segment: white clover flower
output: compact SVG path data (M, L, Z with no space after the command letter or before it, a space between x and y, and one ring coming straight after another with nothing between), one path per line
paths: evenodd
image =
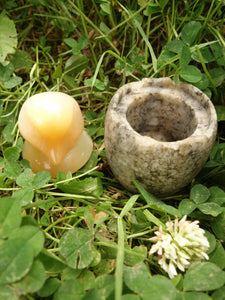
M179 221L177 217L174 221L168 221L166 224L166 230L163 230L161 226L157 229L159 230L155 232L155 236L149 239L158 243L152 245L149 254L158 253L158 262L161 267L167 272L170 278L172 278L177 275L177 268L182 271L190 267L190 265L202 259L210 259L206 253L206 252L209 247L209 243L207 239L204 235L204 230L200 228L197 221L192 222L186 220L187 216L185 216Z

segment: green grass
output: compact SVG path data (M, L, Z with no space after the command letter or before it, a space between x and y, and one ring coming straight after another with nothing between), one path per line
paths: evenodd
M224 1L148 1L68 0L64 1L42 0L12 1L8 0L2 4L0 17L0 127L0 299L103 299L160 299L165 295L169 299L223 299L225 258L224 242L225 210L225 182L224 129L225 113L224 102L225 84ZM195 85L210 97L216 108L218 119L218 133L216 143L204 168L189 186L176 195L159 199L148 193L137 184L140 194L133 195L122 187L114 178L107 163L104 148L104 118L110 100L117 89L125 83L139 80L145 77L171 77L175 82L184 81ZM74 97L80 105L85 121L85 126L94 143L94 148L91 158L85 166L74 174L58 174L57 179L51 179L49 173L44 171L33 174L27 161L22 159L23 140L18 130L17 118L22 104L31 95L48 90L65 92ZM147 255L152 244L149 239L154 236L154 227L187 214L189 220L200 220L200 225L205 231L210 244L208 252L209 261L201 263L195 277L191 269L170 280L157 263L157 257ZM211 271L214 275L212 281L207 277ZM198 285L197 278L201 278L202 284ZM12 44L7 48L8 40Z

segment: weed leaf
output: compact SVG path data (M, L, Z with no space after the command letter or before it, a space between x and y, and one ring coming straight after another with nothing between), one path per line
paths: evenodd
M4 238L8 237L15 228L19 227L21 220L20 204L18 200L17 202L16 199L12 197L3 197L5 198L1 198L0 205L0 238Z
M180 75L184 80L188 82L193 83L199 82L202 78L202 74L200 70L196 67L192 65L188 65L181 69L180 74Z
M33 186L35 189L39 189L47 183L51 178L51 174L49 172L45 171L39 171L39 172L35 174L33 181Z
M191 44L192 46L197 39L200 31L201 27L201 23L196 21L192 21L186 24L185 24L181 32L181 37L184 43L185 43L191 46Z
M197 204L203 203L207 201L210 196L210 193L208 189L204 186L200 184L196 184L191 190L190 195L191 200L192 200Z
M0 244L0 285L3 284L12 283L19 280L28 273L31 267L33 260L33 250L32 246L28 243L26 243L26 240L22 238L14 238L6 241Z
M146 266L142 261L141 263L134 265L136 266L130 267L125 266L124 269L124 281L128 288L137 293L140 293L143 289L146 284L147 280L149 279L149 275L148 270Z
M178 208L181 214L184 215L188 215L195 210L196 206L197 207L195 203L189 199L184 199L179 203L179 207Z
M173 40L169 42L164 46L164 49L168 50L175 53L182 53L180 52L184 49L182 48L186 45L182 42L184 41L178 40Z
M210 194L210 196L209 201L212 202L216 203L221 206L224 202L225 204L225 192L223 190L216 186L213 186L209 188Z
M54 277L49 277L46 281L42 287L38 292L38 296L44 298L51 296L59 287L61 285L60 280Z
M73 299L79 300L83 299L84 294L85 296L85 291L83 287L78 280L74 279L70 279L70 280L63 281L61 285L54 295L54 300L75 300Z
M0 14L0 59L0 63L2 63L4 62L7 55L10 54L14 53L17 46L17 34L14 22L7 17L4 11Z
M223 208L223 212L214 219L211 223L211 224L213 231L218 239L222 239L220 240L225 241L225 208Z
M13 199L14 197L15 199L22 207L27 205L27 204L31 202L34 196L34 190L30 187L26 187L15 191L13 195Z
M0 299L3 300L7 299L14 300L18 300L18 296L17 296L15 291L10 287L5 285L0 285Z
M80 72L86 68L88 64L88 58L86 56L79 54L77 55L73 55L66 61L65 66L65 74L69 75L76 74Z
M83 180L79 181L74 181L66 183L58 184L59 189L67 193L79 194L92 195L97 197L101 196L103 192L103 188L101 180L99 177L88 177Z
M143 300L147 300L151 299L158 300L164 299L171 300L176 300L177 298L177 294L176 289L172 282L167 278L161 275L155 275L148 279L145 283L142 291L140 291Z
M217 265L219 268L224 269L225 267L225 252L224 248L220 242L217 242L216 247L216 248L212 254L210 256L210 262L211 262Z
M92 236L91 236L89 231L82 228L75 228L68 231L64 234L60 240L59 246L59 250L61 254L65 259L68 266L75 269L78 268L78 269L82 269L86 267L91 263L94 258L95 254L95 249L93 249L92 242Z
M203 262L201 263L197 263L191 266L187 271L184 277L184 291L209 291L214 290L223 286L225 282L225 278L224 273L219 267L212 263L208 262Z
M10 147L6 148L6 149L3 153L5 159L8 160L15 161L19 159L20 153L20 149L17 147L14 146Z
M11 238L25 238L27 243L29 243L33 249L33 252L34 256L37 256L40 251L42 250L44 243L44 235L40 229L39 228L39 227L27 225L16 229L17 230L14 230L10 237Z
M13 288L14 288L19 291L18 292L26 294L30 293L34 293L38 291L43 285L45 281L46 277L45 270L42 263L40 261L36 260L35 260L30 270L20 281L13 284Z
M183 293L179 293L177 298L175 299L178 300L212 300L212 298L206 294L201 292L181 292Z
M219 121L225 121L225 106L220 105L216 105L215 107L217 115L218 122Z
M197 206L199 210L203 213L207 215L211 215L215 217L219 215L223 210L222 209L218 204L211 202L208 202L200 204Z
M181 51L180 56L180 64L181 68L185 68L189 63L191 60L191 52L189 48L190 47L188 47L185 45L184 45Z
M31 169L27 168L17 177L16 182L19 186L24 187L31 187L32 185L33 178L34 174L32 173Z

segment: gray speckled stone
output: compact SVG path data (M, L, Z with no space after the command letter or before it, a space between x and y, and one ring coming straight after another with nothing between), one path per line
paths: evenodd
M125 188L133 192L137 192L131 180L134 179L141 183L145 189L154 194L163 196L172 194L178 191L189 183L197 174L201 170L209 155L216 137L217 125L217 116L213 105L207 96L194 86L182 83L176 85L170 78L161 78L157 79L144 79L140 81L127 84L121 87L115 94L110 102L106 116L105 127L105 146L107 159L114 175Z

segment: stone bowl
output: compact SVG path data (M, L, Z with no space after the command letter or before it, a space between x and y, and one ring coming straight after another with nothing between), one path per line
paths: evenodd
M135 193L137 190L133 183L133 179L137 181L148 191L156 195L163 196L171 195L177 192L190 183L195 176L199 173L206 161L214 144L217 130L217 116L213 105L209 98L201 91L192 85L180 82L177 86L170 78L148 79L146 78L140 81L129 83L119 88L112 98L107 111L105 123L105 147L107 160L116 179L128 190Z

